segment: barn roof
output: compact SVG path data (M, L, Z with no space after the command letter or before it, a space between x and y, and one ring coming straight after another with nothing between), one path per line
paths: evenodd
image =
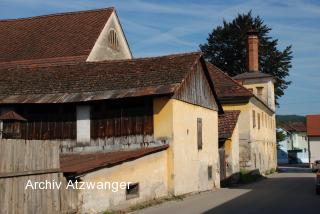
M114 8L107 8L103 9L84 11L64 13L25 18L6 20L0 20L0 62L8 62L26 60L49 58L69 57L72 56L88 56L103 28L114 10Z
M60 103L81 102L97 100L115 99L119 98L173 94L183 82L187 75L196 68L196 64L200 61L203 66L205 65L201 52L194 52L188 53L146 58L97 62L80 62L50 63L15 66L0 68L0 104L25 103ZM216 95L212 84L212 92ZM211 84L210 78L208 73L208 80ZM218 103L220 111L222 107Z
M218 127L219 139L224 139L231 138L234 130L236 126L238 120L239 114L240 116L240 111L236 110L232 110L234 111L224 111L224 114L220 114L218 120Z
M116 165L122 164L122 163L134 160L142 157L148 155L165 150L170 146L164 144L163 146L143 148L129 151L120 151L100 153L80 154L79 153L75 154L68 154L60 155L60 168L62 172L69 173L82 174L108 167L112 167Z
M320 136L320 115L308 115L306 116L307 120L307 135L310 136Z
M224 100L232 99L233 100L244 98L249 98L255 95L243 86L234 80L229 76L226 74L221 70L212 64L208 62L207 61L207 66L212 80L214 83L217 95L218 95L219 99Z

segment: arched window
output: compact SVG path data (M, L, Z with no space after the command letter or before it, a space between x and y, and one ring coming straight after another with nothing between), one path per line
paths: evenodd
M109 47L115 50L118 50L119 46L119 44L117 34L115 30L113 29L112 28L109 32L108 39L108 43Z

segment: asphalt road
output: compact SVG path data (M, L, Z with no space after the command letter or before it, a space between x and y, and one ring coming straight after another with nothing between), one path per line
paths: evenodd
M134 213L145 214L196 214L200 213L209 214L263 214L267 213L274 214L296 214L316 214L320 213L320 196L315 194L315 174L308 171L308 169L287 167L282 169L283 173L278 173L270 176L266 179L255 183L235 188L223 188L216 191L203 193L191 196L179 201L172 201L153 207L142 210Z

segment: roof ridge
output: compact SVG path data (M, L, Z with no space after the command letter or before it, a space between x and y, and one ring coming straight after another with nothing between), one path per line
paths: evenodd
M239 86L240 86L252 95L254 95L251 91L246 88L238 82L236 81L222 70L210 62L207 62L210 64L215 67L215 68L229 79L235 83Z
M71 65L84 64L105 64L117 62L134 62L142 60L147 60L159 58L169 57L186 56L195 54L199 54L199 57L202 53L199 51L194 51L196 52L191 52L172 54L159 56L145 57L130 59L109 60L99 61L69 61L65 62L63 61L59 62L59 61L54 63L56 64L50 64L53 62L38 62L35 60L43 60L58 59L71 58L74 56L55 57L39 59L29 60L15 61L7 62L9 63L13 63L13 65L9 67L12 68L23 67L25 68L37 66L35 67L55 67ZM30 61L31 63L31 64L24 65L22 64L14 64L14 62L25 62ZM33 62L34 60L34 64L32 64L32 60ZM5 63L6 62L2 63L5 64Z
M93 9L87 10L75 11L65 12L61 12L49 14L35 16L19 18L11 19L0 19L0 22L8 22L17 21L30 20L34 19L50 17L57 16L68 15L77 14L88 13L102 11L113 10L114 12L115 8L116 7L109 7L105 8Z

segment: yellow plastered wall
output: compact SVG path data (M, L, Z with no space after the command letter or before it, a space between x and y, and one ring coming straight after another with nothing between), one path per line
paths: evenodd
M174 195L179 195L187 193L209 190L220 185L219 171L218 140L218 120L217 111L205 108L174 99L164 98L158 98L154 100L154 135L156 140L165 138L168 139L170 146L168 150L168 159L167 163L168 169L168 188L170 193ZM198 151L197 142L197 118L202 118L203 148ZM208 166L212 166L213 175L212 179L208 179Z
M239 136L238 123L237 123L233 131L232 137L231 138L226 140L225 143L225 152L227 165L226 176L229 177L240 172L239 163Z
M174 147L173 145L174 181L174 194L177 195L193 192L209 190L215 187L219 187L220 180L218 171L219 169L218 142L218 117L216 111L190 104L177 100L173 100L173 132L174 136L173 141ZM203 142L202 149L198 151L197 140L197 118L202 118L202 136ZM213 170L213 177L210 181L208 178L208 166L212 166Z
M109 209L120 208L124 208L137 203L165 196L167 196L167 170L166 163L168 159L166 150L160 152L148 155L138 159L109 168L105 168L88 174L82 177L82 181L89 182L126 182L139 183L139 197L127 200L126 197L126 192L123 188L116 192L113 192L109 190L101 190L97 189L91 190L79 190L79 200L81 204L81 213L93 213L102 212Z
M275 114L271 113L261 104L252 97L249 102L245 104L227 104L223 105L223 110L240 110L241 112L238 119L239 133L240 149L240 161L247 161L248 167L246 168L252 169L259 168L261 172L263 172L272 168L275 168L277 164L276 159L276 149ZM255 112L256 127L253 127L253 109ZM260 116L260 130L258 127L258 113ZM246 144L246 142L250 142L250 144Z

